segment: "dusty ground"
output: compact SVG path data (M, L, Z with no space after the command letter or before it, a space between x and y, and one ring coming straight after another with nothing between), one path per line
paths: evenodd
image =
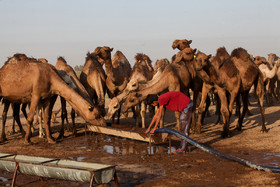
M226 160L209 154L201 150L191 147L191 151L185 155L175 155L169 154L168 143L152 147L152 152L149 151L148 144L146 143L92 133L88 132L85 136L84 129L84 121L79 116L77 119L79 133L77 137L70 136L70 134L66 132L66 138L53 145L46 143L46 140L38 138L36 131L31 140L35 145L23 145L23 140L19 134L10 135L12 120L10 112L7 122L7 127L8 141L0 145L0 152L7 153L12 153L37 156L68 159L82 161L117 165L117 173L120 186L208 186L280 186L280 174L258 171L231 161ZM280 131L279 120L280 108L278 104L266 108L265 114L267 126L269 133L260 133L261 128L259 123L261 119L256 101L251 97L252 106L249 107L254 115L245 118L243 131L239 132L232 131L231 137L224 139L220 138L222 125L214 125L216 118L214 114L214 106L210 108L211 117L206 117L202 135L192 134L191 138L203 143L219 151L257 163L272 166L279 166L280 162ZM24 186L89 186L85 183L71 182L52 179L46 179L42 182L36 177L19 174L17 180L17 185ZM0 170L0 186L8 186L11 182L12 174ZM174 114L169 111L165 118L168 123L174 121ZM233 114L231 121L231 129L233 129L237 120ZM174 141L171 148L173 150L178 147L178 142ZM134 120L130 119L130 125L134 125ZM57 137L59 133L54 133L53 136ZM112 182L106 186L114 186ZM147 124L152 119L147 118ZM51 125L58 126L59 122ZM26 119L21 118L24 124ZM0 106L1 112L4 106ZM60 106L56 106L56 111ZM56 120L60 120L58 116Z

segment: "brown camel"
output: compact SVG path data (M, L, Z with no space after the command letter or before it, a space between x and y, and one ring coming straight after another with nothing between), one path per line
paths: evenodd
M161 77L157 82L150 86L138 91L130 93L126 99L125 100L123 106L123 112L125 112L130 108L145 100L148 95L151 94L157 94L168 91L180 91L188 95L189 87L190 87L191 75L185 63L183 62L178 62L167 65L162 73ZM177 128L179 128L179 113L175 111L175 115L177 120ZM162 118L160 125L162 127L163 127L163 123ZM196 51L189 48L193 53Z
M113 98L112 99L109 104L109 109L107 115L108 118L112 118L112 117L117 110L119 110L122 104L127 96L131 91L131 89L134 89L134 83L143 82L141 83L146 83L153 78L154 71L152 67L150 58L146 55L141 53L138 53L135 57L135 64L132 70L131 78L126 87L119 95ZM142 122L142 126L146 125L145 124L145 120L144 122L145 116L145 111L144 113L146 106L142 103L141 110ZM136 116L136 123L138 127L139 125L138 116L139 110L137 107L135 112ZM130 84L131 85L133 86L131 88Z
M55 67L59 75L63 75L64 74L68 75L70 79L70 83L69 84L66 80L66 83L78 93L86 100L91 103L91 99L86 90L79 80L75 72L71 66L67 64L66 60L62 57L58 57ZM69 126L67 118L66 101L65 100L62 96L61 98L61 109L62 107L61 114L62 123L61 128L60 137L62 137L64 133L64 120L65 118L69 128ZM76 134L75 123L75 111L72 107L71 114L72 122L73 126L72 130L73 134ZM62 78L64 77L62 76L61 76Z
M41 63L22 54L16 54L9 59L0 70L0 95L11 102L16 103L30 103L30 108L27 120L27 129L25 137L25 143L30 143L31 131L31 127L34 117L34 113L39 101L42 103L44 111L44 124L46 132L46 136L49 143L54 143L54 141L50 131L50 118L51 114L50 109L52 109L54 103L51 103L51 97L56 94L64 97L77 112L89 123L97 125L106 125L104 118L100 115L100 111L90 103L84 99L64 82L57 73L54 67L49 64Z
M264 110L263 103L264 95L264 91L263 76L256 64L254 64L254 63L250 57L250 56L246 50L242 48L237 48L232 51L231 55L231 59L239 71L239 72L241 79L242 84L241 89L240 88L243 104L243 106L242 115L239 115L239 118L237 128L239 130L241 130L244 117L248 109L248 100L249 92L253 84L255 88L255 92L258 98L259 104L262 120L262 126L261 131L263 132L267 132L266 126L265 125ZM237 105L239 105L240 107L239 99L237 99Z
M102 112L102 116L105 116L106 112L105 111L105 103L106 83L106 75L104 70L101 65L98 61L96 56L92 53L87 53L87 55L83 69L80 76L80 81L83 85L87 91L90 97L100 109Z
M189 48L191 43L192 43L192 40L189 40L183 39L181 40L174 40L173 45L172 43L172 48L175 49L177 48L178 49L181 51L186 48Z
M202 98L200 104L198 108L198 120L196 126L196 130L199 134L201 131L201 126L202 122L201 122L204 103L207 95L210 90L213 89L217 92L221 102L221 112L223 117L224 125L222 134L223 138L229 134L229 124L230 118L233 108L234 102L236 98L239 93L241 82L240 76L238 70L230 59L231 58L224 58L224 54L223 56L222 53L226 49L222 48L219 48L216 55L211 62L209 60L211 56L208 56L203 53L198 52L195 59L195 67L198 74L204 82L202 90ZM230 101L228 106L226 94L227 90L230 94Z
M173 56L171 62L172 63L176 62L185 61L185 62L192 77L190 87L192 89L193 93L193 97L194 105L192 108L192 127L196 126L195 125L195 114L198 96L199 94L202 90L203 83L202 79L198 76L196 74L194 66L192 62L193 58L190 54L189 58L190 56L190 59L183 58L182 53L179 52L178 54ZM175 49L177 48L178 49L181 51L185 49L186 48L190 48L190 44L192 43L192 40L188 40L184 39L182 40L175 40L173 43L172 48ZM208 95L207 94L206 101L206 106L205 110L202 115L202 122L203 122L205 115L208 111L208 109L210 105L210 99ZM191 51L192 50L188 51L191 52Z
M110 99L117 96L118 95L124 90L128 82L131 75L131 67L128 61L122 52L118 51L114 54L113 59L111 59L111 51L114 49L109 47L103 46L105 47L97 47L94 52L95 56L97 56L99 61L103 64L105 64L105 68L106 74L107 75L106 82L107 92ZM119 123L120 115L120 113L121 107L118 111L118 116L117 123ZM115 116L113 116L113 124Z

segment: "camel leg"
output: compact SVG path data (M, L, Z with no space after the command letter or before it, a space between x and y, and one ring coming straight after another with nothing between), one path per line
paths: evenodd
M227 137L229 134L229 115L228 104L225 90L221 89L218 90L218 95L220 99L221 104L221 108L220 108L224 123L222 135L222 137Z
M43 128L43 123L42 125L43 117L43 110L42 106L38 106L37 109L37 114L38 118L39 122L38 120L39 124L39 138L43 138L45 135Z
M202 93L200 104L198 107L198 117L196 125L195 132L200 134L201 133L202 119L203 108L205 101L207 97L208 92L212 89L211 88L205 84L203 84Z
M139 127L139 115L140 111L138 103L135 107L135 117L136 123L136 127Z
M51 119L51 111L52 107L50 103L51 103L49 99L42 101L43 107L43 112L44 126L46 133L46 135L48 143L56 143L56 142L52 136L51 135L50 125Z
M203 113L202 114L201 124L205 123L204 122L205 115L209 112L209 107L211 103L211 101L209 95L207 94L206 98L206 102L205 100L206 104L205 109ZM195 121L193 117L192 120L193 121ZM209 116L210 116L210 114L206 115Z
M239 92L231 92L230 94L229 109L229 121L231 116L233 109L234 103L236 100L238 93Z
M20 104L15 104L17 103L13 104L13 117L17 123L20 131L23 136L25 135L25 132L23 128L22 127L19 115L20 108Z
M23 103L25 104L22 104L21 110L25 118L27 119L27 115L26 111L27 103Z
M141 112L140 113L142 121L142 128L145 128L145 120L146 108L146 104L143 102L141 102Z
M62 107L61 114L61 127L58 138L57 139L63 138L64 136L64 119L67 118L66 102L66 100L62 97L60 97L61 101L61 109ZM69 130L69 127L68 128Z
M196 106L199 93L199 91L194 91L193 96L193 100L192 115L192 122L193 123L189 124L189 128L191 128L195 126L195 120L196 122L195 118ZM205 113L202 114L202 118L203 118L204 118L204 116L203 116ZM202 120L204 119L201 120L204 121Z
M242 93L242 97L243 107L241 116L239 117L238 124L236 128L239 132L240 131L242 130L242 126L243 120L248 109L248 99L249 91L248 91L244 93Z
M219 97L218 94L215 94L216 100L216 113L218 116L217 120L216 120L215 124L219 124L221 121L221 102Z
M32 143L30 142L31 134L31 128L33 123L35 110L38 105L39 101L40 98L38 96L34 95L33 95L31 99L30 106L30 108L27 119L27 129L25 137L25 142L23 143L28 144Z
M8 100L4 100L4 107L2 115L2 126L1 130L2 128L0 140L2 142L7 141L6 135L5 132L5 125L7 117L7 113L10 105L10 102Z
M261 131L263 132L267 132L267 130L265 124L264 109L263 103L264 97L264 90L263 86L262 88L263 84L261 84L262 80L262 77L259 77L258 81L256 86L255 87L257 97L258 95L259 104L262 120L262 127Z
M75 121L75 111L72 107L71 113L72 125L73 130L72 128L72 132L75 137L76 136L76 132Z

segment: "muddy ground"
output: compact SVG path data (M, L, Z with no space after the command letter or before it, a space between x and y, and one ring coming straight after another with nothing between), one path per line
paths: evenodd
M87 132L85 134L84 125L84 121L81 117L77 117L78 129L78 136L74 137L68 132L65 133L66 137L55 144L48 144L45 139L38 138L38 132L34 131L31 141L35 144L31 145L24 145L20 134L10 135L11 129L12 119L10 110L8 117L7 124L7 134L8 141L0 144L0 152L7 153L11 153L45 157L59 158L89 162L109 164L117 166L117 175L119 180L120 186L229 186L280 186L280 174L255 170L235 162L226 160L209 154L192 146L189 153L174 155L169 153L169 144L167 143L155 146L150 150L147 143ZM190 137L221 152L245 159L260 164L271 166L279 166L280 162L280 123L279 119L280 111L280 105L275 102L274 106L266 107L265 115L268 133L260 133L261 125L260 127L261 118L256 100L252 95L250 109L254 116L246 116L244 123L244 129L240 132L233 130L238 118L233 115L231 121L231 137L222 140L220 134L222 129L222 125L215 125L216 118L214 106L209 107L211 116L206 118L202 134L191 134ZM17 178L17 186L88 186L88 183L73 182L51 179L45 179L42 181L37 177L19 174ZM0 171L0 186L8 186L11 184L12 174L4 171ZM168 112L165 118L165 122L174 122L174 112ZM61 123L54 123L52 127L54 137L58 137L57 128ZM179 141L172 141L171 151L175 150L179 146ZM135 125L134 118L129 118L129 125ZM21 114L21 119L26 129L26 122ZM146 118L146 124L150 122L151 118ZM113 186L113 182L104 186ZM126 123L123 118L120 123ZM54 109L58 110L59 104ZM4 108L1 104L0 111ZM60 122L60 116L56 118ZM70 114L70 108L68 105L68 110Z

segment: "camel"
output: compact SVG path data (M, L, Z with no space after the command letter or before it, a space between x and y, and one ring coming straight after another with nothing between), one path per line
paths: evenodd
M16 103L30 103L30 108L27 119L27 129L24 142L29 144L31 136L31 128L34 116L34 113L39 101L42 103L44 112L44 124L46 132L46 136L49 143L55 143L50 130L50 119L51 113L50 109L52 109L54 103L51 102L51 97L56 94L64 97L69 104L88 122L95 125L107 125L101 114L100 110L84 99L64 82L59 76L53 66L49 64L41 63L36 60L29 58L23 54L15 54L14 56L8 59L0 70L0 95L11 102Z
M175 49L177 48L178 49L181 51L186 48L189 48L191 43L192 43L192 40L189 40L183 39L181 40L174 40L173 45L172 43L172 48Z
M152 66L151 63L152 62L148 56L142 53L138 53L135 57L135 64L132 70L132 72L130 80L127 84L126 88L117 96L112 98L110 102L108 107L109 109L107 115L107 116L110 120L116 111L120 109L120 107L124 101L127 96L135 86L133 86L134 84L139 82L146 83L152 79L153 77L154 71ZM145 109L146 107L144 103L142 103L141 110L142 122L142 126L146 125L145 124ZM135 112L136 116L136 123L138 127L139 125L138 116L139 110L137 107Z
M186 62L186 65L188 65L189 72L191 73L192 77L190 88L193 90L193 97L194 105L192 108L192 127L196 126L195 125L195 114L197 101L199 93L202 91L203 82L199 76L197 76L192 63ZM183 39L181 40L175 40L172 45L172 48L175 49L177 48L178 49L181 51L185 49L186 48L190 48L190 44L192 43L192 40L189 40ZM176 61L178 62L186 60L182 58L182 54L178 53L178 54L173 56L171 60L171 63L175 63L173 62ZM205 112L203 112L202 117L202 122L203 122L205 115L208 111L208 109L210 105L210 99L208 95L207 96L206 101L206 105ZM187 60L189 61L193 60L191 55L191 59Z
M203 108L204 103L207 95L210 90L213 89L217 92L221 102L221 111L224 123L222 135L224 137L229 134L229 124L230 118L233 108L234 102L239 92L241 84L241 79L239 73L237 69L233 63L229 58L226 59L222 53L225 49L223 48L219 48L216 55L211 62L209 60L211 56L208 56L201 52L198 52L195 59L195 68L198 74L204 82L202 90L202 98L200 104L198 108L198 120L196 126L196 132L201 133L201 123ZM227 100L226 91L230 92L230 100L229 105Z
M248 100L249 92L253 84L255 88L255 92L258 98L260 111L262 119L262 125L261 132L267 132L267 130L265 124L264 109L263 105L264 93L263 75L260 71L256 64L254 64L254 63L250 57L250 56L246 50L242 48L237 48L232 51L231 55L231 59L237 68L239 72L241 79L242 84L240 91L242 97L243 105L242 115L239 115L238 125L237 126L237 130L241 130L244 117L248 109ZM237 104L240 108L240 103L238 98L237 100Z
M189 92L190 83L192 78L186 65L184 62L178 62L167 65L162 73L161 77L157 82L150 86L138 91L131 92L127 97L124 102L123 107L123 112L125 112L130 108L145 100L148 95L151 94L157 94L168 91L180 91L186 94L187 95L189 95L188 90ZM179 128L179 112L175 112L176 119L177 123L177 128ZM163 123L162 119L159 127L163 127ZM196 52L190 48L187 49L190 49L192 53Z
M103 47L97 47L94 52L95 56L98 56L98 61L102 63L100 64L105 64L105 71L107 76L106 81L107 92L110 99L117 96L118 95L124 90L128 82L131 75L131 67L128 61L124 55L121 51L116 51L116 52L113 57L113 59L111 59L111 51L114 49L109 47L105 46ZM119 124L120 116L120 112L121 108L120 107L118 114L117 124L118 122ZM112 117L114 124L114 120L115 116Z
M108 115L107 113L108 118L112 118L112 114L116 113L120 106L120 102L121 104L125 98L130 92L140 90L150 86L151 85L158 81L161 77L162 73L167 65L171 63L166 59L160 59L159 61L158 59L154 65L154 74L152 79L147 82L143 80L141 82L141 79L136 79L132 78L127 85L124 91L119 95L113 98L109 104L108 109ZM142 117L142 126L144 126L143 123L144 123L144 119Z
M254 60L255 64L259 66L258 67L262 73L263 74L264 80L263 79L265 86L264 85L265 92L266 102L269 106L270 103L272 103L271 97L269 97L267 91L266 86L267 82L269 82L275 77L280 65L280 60L276 61L275 65L274 63L272 70L270 67L268 63L264 57L262 57L258 56L254 58Z
M279 102L280 98L279 88L280 86L280 70L278 69L276 73L276 76L269 80L268 85L268 89L267 94L269 99L269 103L270 105L273 104L272 100L272 96L274 96ZM274 66L276 61L280 59L279 58L276 54L272 53L268 54L268 65L271 70Z
M86 100L91 103L91 99L89 95L84 87L79 80L75 72L71 66L67 64L66 60L62 57L58 57L55 67L58 73L63 79L64 81L64 76L65 74L69 76L70 80L71 81L67 81L66 79L66 83L78 93ZM60 137L63 137L64 131L64 119L66 119L67 124L68 122L67 117L66 102L64 98L62 96L61 99L61 108L62 106L61 115L62 122L61 126ZM71 114L72 122L73 126L72 131L74 135L76 134L75 121L75 111L72 107Z
M80 81L83 85L88 93L90 97L100 109L103 117L106 113L105 110L105 103L106 83L106 75L104 70L101 65L98 61L96 56L92 53L87 53L87 54L84 66L80 76Z

